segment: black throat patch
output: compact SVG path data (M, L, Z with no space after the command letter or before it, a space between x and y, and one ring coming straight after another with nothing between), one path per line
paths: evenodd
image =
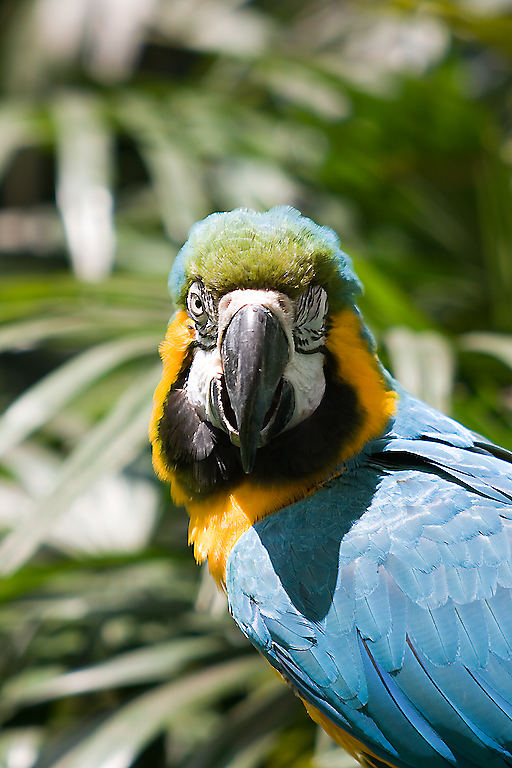
M351 441L364 417L355 390L337 376L335 362L330 353L326 352L325 373L326 385L324 395L318 407L309 417L289 430L282 433L258 450L255 466L250 476L251 480L262 485L277 484L281 481L297 480L318 472L336 460L346 442ZM162 448L162 458L168 469L174 472L179 482L190 495L203 497L216 491L236 486L246 477L241 466L239 448L232 444L227 434L207 421L203 421L197 409L188 400L185 387L190 362L188 358L182 372L166 397L163 408L163 414L158 426L158 433Z

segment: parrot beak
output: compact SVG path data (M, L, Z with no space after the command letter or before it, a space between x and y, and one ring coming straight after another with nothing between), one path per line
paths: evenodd
M224 412L232 411L229 419L238 435L242 466L245 473L250 473L254 466L257 451L262 441L261 433L271 420L275 421L283 401L283 373L289 358L289 347L287 338L280 321L267 307L259 304L247 304L238 309L231 318L223 334L220 349L225 389L229 403L224 402ZM283 413L278 420L283 421ZM291 406L288 401L286 410Z

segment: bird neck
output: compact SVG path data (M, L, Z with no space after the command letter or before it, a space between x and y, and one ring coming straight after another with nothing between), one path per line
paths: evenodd
M336 387L331 408L333 417L347 408L342 393L350 394L351 410L357 411L357 418L352 421L349 429L341 432L334 446L328 418L322 428L326 430L325 442L331 444L323 466L312 471L281 478L264 473L238 478L234 484L217 488L205 495L194 494L181 480L178 472L166 463L159 434L159 428L167 395L183 371L193 339L193 331L185 312L180 312L170 326L160 350L164 366L162 379L155 393L155 405L150 430L155 468L160 477L171 482L171 493L176 504L185 506L190 516L189 542L193 544L196 558L199 562L208 560L210 571L218 583L224 583L226 563L231 549L241 535L259 520L309 495L342 470L344 463L360 452L369 441L383 432L395 411L397 397L374 352L371 339L356 310L349 307L331 317L326 346L331 361ZM286 445L287 451L293 451L298 440L290 440Z

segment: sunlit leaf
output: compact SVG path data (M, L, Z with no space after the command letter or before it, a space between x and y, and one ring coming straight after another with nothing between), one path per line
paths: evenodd
M58 163L57 202L62 215L74 271L81 280L100 281L110 273L113 263L115 247L115 234L113 226L113 199L111 189L111 139L110 132L98 106L91 97L79 95L75 92L60 97L54 104L52 114L55 125Z
M96 479L109 470L120 468L135 457L147 438L147 427L152 405L151 396L161 371L159 367L142 376L126 391L112 410L84 439L64 463L60 472L56 487L48 497L41 501L34 515L28 520L24 520L0 543L0 569L5 574L20 567L31 555L45 538L57 518L77 495L87 489Z
M41 744L44 738L43 729L34 727L5 728L0 736L0 765L4 768L33 768L37 760L40 750Z
M503 334L492 333L477 332L464 335L460 338L461 345L464 349L496 357L509 367L512 368L512 336Z

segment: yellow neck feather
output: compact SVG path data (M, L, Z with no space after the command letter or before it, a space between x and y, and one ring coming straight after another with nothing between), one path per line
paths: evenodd
M189 542L194 544L194 555L199 562L208 559L209 569L218 583L224 583L227 558L233 546L241 535L258 520L311 494L331 477L335 466L357 454L369 440L381 434L395 410L396 393L389 389L379 368L376 356L369 349L368 344L361 334L361 321L352 310L344 310L333 317L326 346L335 358L339 377L352 386L356 392L363 416L360 425L352 439L345 444L334 462L320 473L292 482L286 481L265 488L247 479L234 489L213 494L204 500L194 499L187 494L162 459L158 427L167 393L179 375L190 343L193 338L193 330L185 312L180 312L170 326L160 350L163 363L162 379L155 392L155 403L149 434L153 444L153 461L156 472L161 478L171 482L171 491L175 503L185 506L190 516Z
M159 423L163 415L164 404L168 393L180 374L189 347L195 336L193 324L185 311L179 311L168 327L164 341L160 344L159 352L163 365L162 376L153 396L154 405L149 427L149 435L153 448L152 460L155 471L159 478L170 483L174 479L173 474L168 469L162 457L162 446L158 431Z

